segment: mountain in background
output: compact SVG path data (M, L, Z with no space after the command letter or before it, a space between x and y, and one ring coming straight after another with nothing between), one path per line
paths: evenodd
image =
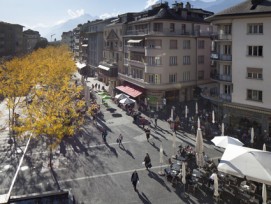
M61 40L61 36L63 32L71 31L72 30L77 27L78 24L83 24L89 22L87 21L92 21L98 18L99 17L95 17L88 14L85 14L77 18L72 19L60 24L50 27L37 27L33 29L36 30L42 35L40 36L47 38L48 41L51 41L55 39L57 40Z
M71 30L75 28L79 24L83 24L93 20L98 19L98 17L95 17L88 14L85 14L81 16L80 17L69 20L61 24L60 24L50 27L42 28L44 27L37 27L33 29L36 30L40 32L41 36L47 38L48 41L55 40L53 39L60 40L61 40L61 36L63 32L66 32ZM200 8L216 13L221 11L225 9L245 1L246 0L215 0L212 2L204 2L200 0L189 0L190 4L191 2L192 8ZM174 0L169 0L167 1L170 7L173 4L177 2ZM178 3L183 2L185 7L186 2L188 1L181 1L179 0ZM159 0L157 0L157 3L162 2ZM161 1L164 2L166 1ZM146 8L149 9L151 8Z

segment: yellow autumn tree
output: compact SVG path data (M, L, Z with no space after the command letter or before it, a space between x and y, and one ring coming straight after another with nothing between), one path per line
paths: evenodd
M34 72L31 71L27 57L23 57L21 58L14 58L9 61L7 61L0 65L0 93L5 99L6 104L9 111L9 120L10 140L12 136L16 145L15 139L14 130L16 121L17 115L16 111L33 85L32 76Z
M52 153L53 149L58 145L65 136L73 136L75 133L84 122L84 115L81 114L83 109L86 109L85 101L81 97L82 87L78 86L72 81L72 77L76 70L76 67L68 48L64 46L60 46L58 47L49 47L45 49L40 49L33 53L29 57L33 71L34 78L33 80L35 85L32 86L28 94L32 96L32 102L25 107L24 116L21 121L21 126L16 128L16 130L20 135L24 135L25 132L29 132L36 138L45 137L49 148L49 156L50 160L49 164L51 165Z

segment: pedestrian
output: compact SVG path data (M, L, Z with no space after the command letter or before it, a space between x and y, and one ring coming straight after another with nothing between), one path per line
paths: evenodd
M106 142L107 131L105 130L103 130L102 135L103 140Z
M154 115L155 125L156 128L157 126L158 114L156 112Z
M136 170L132 173L131 180L131 181L135 191L138 191L136 187L139 182L139 179L137 171Z
M124 135L120 134L117 140L117 141L120 147L121 144L123 146L122 142L123 138L123 136Z
M145 130L147 140L149 143L150 134L150 130L148 126Z
M152 166L150 157L148 153L146 153L146 155L144 159L144 163L147 170L150 170L148 169L152 167Z

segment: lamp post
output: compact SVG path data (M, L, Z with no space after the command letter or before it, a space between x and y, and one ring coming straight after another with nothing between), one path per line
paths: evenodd
M52 41L52 37L56 34L51 34L51 43Z

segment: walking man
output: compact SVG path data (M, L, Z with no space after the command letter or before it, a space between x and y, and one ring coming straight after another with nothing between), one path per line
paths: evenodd
M139 182L139 179L137 171L136 170L132 173L131 180L131 181L135 191L138 191L136 187L138 182Z
M123 138L123 135L121 133L118 138L119 147L121 144L123 146L122 142Z
M107 131L105 130L103 130L102 135L103 140L106 142Z
M148 153L146 153L146 155L144 159L145 166L147 170L150 170L148 169L152 167L151 162L151 161L150 157Z
M155 127L157 127L157 123L158 115L156 112L154 115L155 125Z
M150 130L148 126L145 130L147 140L149 143L150 134Z

